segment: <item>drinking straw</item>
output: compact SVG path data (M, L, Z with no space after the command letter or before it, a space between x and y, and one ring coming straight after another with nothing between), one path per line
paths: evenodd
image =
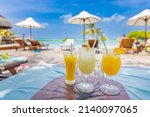
M102 43L103 42L107 55L108 54L108 50L105 42L103 36L101 32L100 31L100 35L102 39Z
M94 40L94 43L92 47L93 49L95 47L96 41L99 39Z
M72 42L71 44L71 57L72 55Z
M105 48L107 54L108 54L108 50L105 42L103 36L101 32L100 31L100 35ZM94 48L95 46L97 40L98 40L97 38L94 42L93 46L91 47Z

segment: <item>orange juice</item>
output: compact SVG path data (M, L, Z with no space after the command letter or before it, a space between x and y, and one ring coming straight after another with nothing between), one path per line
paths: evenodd
M64 54L64 59L66 67L66 83L69 84L74 84L75 82L75 74L76 64L77 56L75 54L67 53L68 54Z
M111 77L118 73L120 69L121 65L121 61L120 56L119 54L108 53L110 54L103 54L102 59L102 69L107 75Z

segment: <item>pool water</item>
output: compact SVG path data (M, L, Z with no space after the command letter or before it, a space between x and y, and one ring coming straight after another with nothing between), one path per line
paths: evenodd
M66 75L65 74L65 71L64 66L56 65L55 65L52 64L45 67L43 66L39 67L39 66L32 67L29 69L15 75L0 82L0 99L8 100L17 99L31 99L34 94L35 94L43 87L49 82L55 78ZM121 83L125 88L131 100L150 100L150 68L134 67L122 67L120 73L117 74L119 75L114 76L113 80L117 80L116 81ZM43 72L44 70L44 74Z
M133 67L134 66L130 67L122 67L120 73L113 78L113 80L115 80L121 83L125 88L127 92L130 97L130 98L135 100L138 99L138 100L142 99L146 100L150 100L150 68L137 67Z

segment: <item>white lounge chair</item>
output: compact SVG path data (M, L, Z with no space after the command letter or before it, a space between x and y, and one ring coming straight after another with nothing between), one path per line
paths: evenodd
M71 45L73 50L74 48L74 39L67 39L65 43L62 45L61 46L61 50L71 50Z

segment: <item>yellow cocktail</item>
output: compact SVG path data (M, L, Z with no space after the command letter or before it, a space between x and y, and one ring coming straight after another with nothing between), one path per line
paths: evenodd
M119 72L121 65L121 59L120 54L118 54L114 52L111 50L110 50L106 52L103 52L102 58L101 65L103 72L111 78L113 78L111 77L115 75ZM100 86L100 90L104 93L110 95L116 95L120 93L120 91L118 87L112 84L111 85L111 81L107 84L103 84Z
M81 73L82 73L85 75L85 79L87 76L88 75L94 71L95 65L96 63L95 50L94 48L88 48L84 47L79 49L78 63L78 67ZM77 87L78 90L83 93L90 93L94 91L94 87L92 83L88 82L82 82L78 84Z
M66 83L69 84L74 84L75 82L75 77L76 63L77 57L76 53L73 53L67 52L65 53L64 54L64 58L66 69Z
M116 54L112 54L114 53L110 54L104 54L102 57L102 69L107 75L111 77L115 75L119 72L121 64L120 55Z
M93 71L95 67L96 62L95 55L95 51L91 49L89 50L88 50L85 48L83 48L83 49L79 51L78 65L79 69L83 74L88 75L93 72Z

